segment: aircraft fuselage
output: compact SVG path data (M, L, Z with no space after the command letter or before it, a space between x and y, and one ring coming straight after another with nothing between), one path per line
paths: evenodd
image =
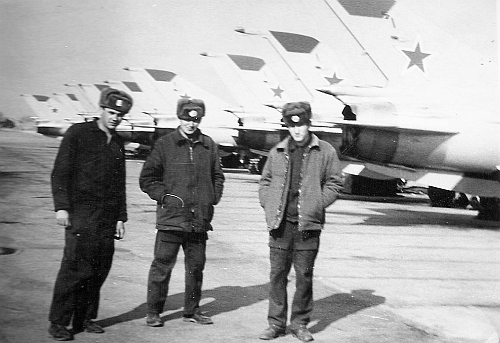
M495 173L500 165L500 154L499 125L492 124L473 127L455 134L450 134L428 131L393 130L389 129L358 126L350 126L344 128L342 144L340 151L342 155L377 164L402 166L412 168L468 173L486 176Z

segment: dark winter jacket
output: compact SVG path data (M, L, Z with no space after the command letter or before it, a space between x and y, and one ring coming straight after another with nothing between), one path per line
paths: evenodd
M116 214L113 219L119 221L127 221L125 178L125 167L124 144L120 136L113 132L111 142L107 143L107 134L99 128L96 121L79 123L71 126L67 131L60 145L52 173L52 189L55 211L66 210L72 214L76 205L86 205L102 207Z
M210 223L213 217L214 207L220 200L223 190L224 176L220 164L220 159L217 145L210 137L200 133L198 140L192 143L180 133L179 128L173 132L158 139L151 153L145 162L141 172L139 181L141 190L148 194L150 198L157 202L157 229L190 232L204 232L212 229Z
M311 141L305 149L301 172L301 180L299 189L298 210L298 230L322 230L325 220L325 209L336 200L342 187L342 181L339 160L335 149L328 143L319 139L313 133ZM290 187L289 152L289 141L292 137L288 137L276 145L269 153L259 184L259 195L260 203L265 211L267 225L269 230L277 229L284 217L286 209L288 192Z

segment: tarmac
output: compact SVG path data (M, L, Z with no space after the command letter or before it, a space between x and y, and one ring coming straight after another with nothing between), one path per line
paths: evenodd
M373 343L380 342L472 343L477 342L498 343L500 332L500 223L476 219L477 211L430 207L425 196L411 195L377 199L345 195L327 209L327 220L315 269L314 290L315 308L309 328L317 342ZM74 336L77 342L259 342L258 335L266 326L269 261L264 214L257 201L258 176L245 173L226 172L224 195L213 220L214 231L209 234L201 311L214 319L214 324L205 326L183 322L181 318L184 292L184 265L182 251L173 274L166 306L161 316L165 325L160 329L145 326L147 273L153 256L155 205L138 187L138 177L143 161L127 160L127 188L129 219L125 239L117 242L112 270L102 289L98 322L107 331L103 334L80 333ZM63 230L56 225L50 188L50 174L60 140L12 129L0 129L0 295L0 342L53 342L48 333L48 314L55 278L59 268L64 244ZM289 333L274 342L299 342ZM288 297L293 296L295 278L291 271Z

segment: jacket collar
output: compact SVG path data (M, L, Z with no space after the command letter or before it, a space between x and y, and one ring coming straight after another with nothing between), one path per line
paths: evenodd
M98 119L96 119L90 122L90 130L96 132L100 132L104 134L107 134L102 130L100 129L98 125ZM113 138L114 137L118 136L116 130L109 130L109 131Z
M289 143L292 138L289 136L286 138L278 143L276 147L278 151L283 151L288 153L289 151ZM307 151L309 151L314 148L320 149L319 148L319 139L315 134L311 133L311 138L310 142L307 147Z
M93 131L102 131L99 127L97 121L97 119L90 122L90 129Z
M173 133L174 139L178 146L189 142L189 140L181 134L179 126ZM200 132L198 128L199 134L198 141L197 139L194 143L200 142L205 148L208 148L208 144L205 135L203 135L201 131Z

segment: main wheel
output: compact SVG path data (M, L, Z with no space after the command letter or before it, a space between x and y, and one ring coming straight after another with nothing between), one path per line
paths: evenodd
M428 193L427 193L431 203L431 206L436 207L453 207L453 202L455 197L455 193L454 191L446 190L430 186L428 188Z

